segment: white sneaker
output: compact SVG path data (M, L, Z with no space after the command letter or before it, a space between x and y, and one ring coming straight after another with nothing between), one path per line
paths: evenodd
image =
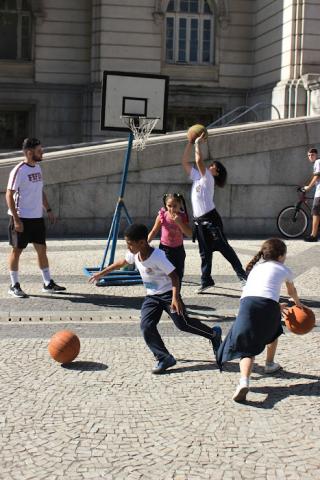
M245 384L239 384L232 398L235 402L242 402L246 400L246 396L249 391L249 386Z
M276 372L282 368L280 364L273 362L269 364L267 364L265 365L264 372L267 374L271 374Z

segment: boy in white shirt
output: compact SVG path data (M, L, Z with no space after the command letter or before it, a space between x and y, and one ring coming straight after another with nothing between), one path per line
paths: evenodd
M189 318L186 313L180 294L180 282L174 266L170 263L163 251L157 248L152 248L148 243L148 230L145 225L137 224L131 224L124 234L128 249L125 258L118 260L92 276L89 281L93 283L112 271L134 263L138 269L148 293L143 302L141 310L141 330L146 343L158 362L152 372L156 374L162 374L169 368L175 365L176 361L166 348L157 328L163 311L168 313L178 329L205 337L211 341L215 354L221 342L221 328L218 326L211 328L198 320Z
M308 160L315 165L313 165L313 176L308 185L303 188L306 192L316 186L313 204L312 209L312 230L310 236L306 237L304 241L311 242L317 242L318 238L318 232L320 220L320 159L317 159L318 152L316 148L311 148L308 152Z

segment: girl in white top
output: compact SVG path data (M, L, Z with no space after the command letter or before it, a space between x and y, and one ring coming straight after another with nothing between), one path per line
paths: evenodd
M284 265L287 249L285 244L282 240L274 238L264 242L260 250L248 264L246 270L249 275L241 298L239 311L236 319L217 353L217 362L221 370L224 363L235 358L240 358L240 369L241 375L240 382L232 399L238 402L244 401L249 390L249 381L255 356L259 354L267 347L265 373L274 373L282 367L274 361L278 338L283 332L281 321L281 309L286 307L282 304L280 308L279 300L281 287L284 282L288 293L298 307L302 307L293 282L293 275L290 269Z
M223 223L221 218L215 207L214 198L215 184L219 187L224 187L227 179L227 172L224 166L218 161L214 161L206 169L201 149L201 143L205 141L205 134L203 134L195 140L195 157L196 169L190 163L190 156L193 148L193 144L189 142L186 147L182 159L182 165L192 181L191 198L194 219L195 231L195 236L198 241L200 257L201 257L201 285L196 293L202 293L216 284L211 275L213 251L219 251L231 265L242 285L246 282L246 274L238 257L229 243L223 230Z

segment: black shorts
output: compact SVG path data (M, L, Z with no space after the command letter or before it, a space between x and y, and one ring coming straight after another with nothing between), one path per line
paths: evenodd
M27 247L28 243L46 244L46 234L45 223L43 218L19 218L23 224L24 228L23 232L17 232L14 227L14 223L12 215L10 216L8 231L9 240L9 244L14 248L23 249Z
M312 215L319 216L320 216L320 197L315 197L313 202L312 209Z

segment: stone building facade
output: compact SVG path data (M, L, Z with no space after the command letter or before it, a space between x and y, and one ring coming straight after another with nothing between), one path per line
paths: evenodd
M222 114L242 105L253 105L261 101L260 118L272 118L279 111L282 118L320 114L320 0L63 0L0 0L0 150L18 148L26 135L37 135L47 146L99 140L108 135L100 130L101 81L104 69L170 75L169 102L169 126L171 130L180 130L197 121L208 124ZM278 109L270 108L271 103Z

